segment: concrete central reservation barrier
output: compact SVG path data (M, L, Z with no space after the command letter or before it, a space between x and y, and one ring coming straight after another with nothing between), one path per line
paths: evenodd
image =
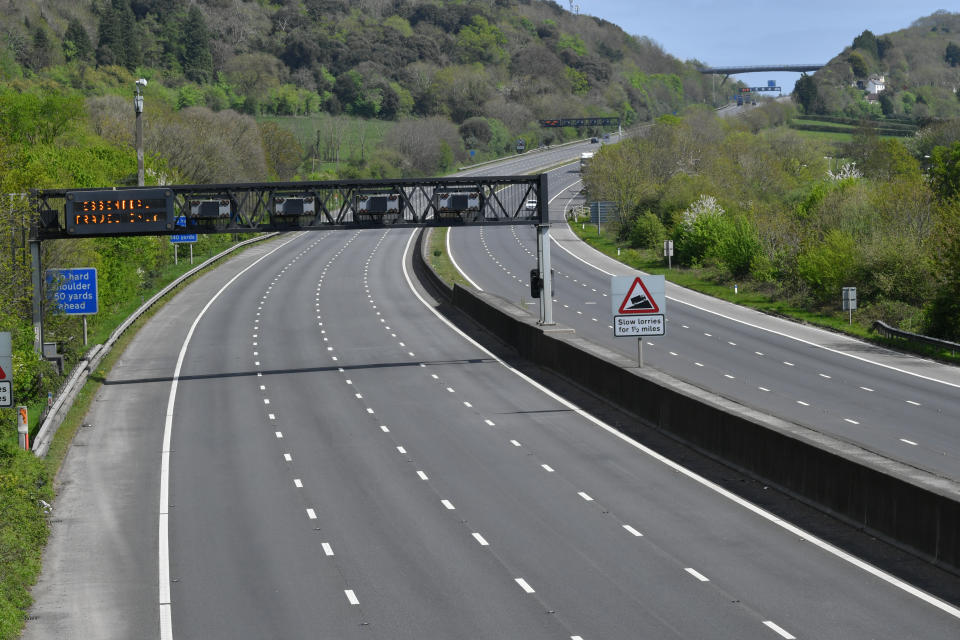
M635 362L570 332L542 327L525 311L496 296L455 285L452 289L440 280L424 258L422 243L417 255L416 271L458 308L528 360L558 374L654 427L729 465L761 479L814 506L955 573L960 573L960 483L917 469L808 428L782 420L725 399L649 368L639 369Z

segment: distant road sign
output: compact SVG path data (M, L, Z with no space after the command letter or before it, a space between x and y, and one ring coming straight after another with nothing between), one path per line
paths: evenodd
M193 243L197 242L198 234L176 234L170 236L170 243Z
M563 118L540 120L539 123L541 127L569 127L600 126L620 126L620 119L617 117L590 117L586 118Z
M98 313L98 301L97 270L93 268L73 268L71 269L47 269L46 274L46 286L47 296L54 308L55 312L70 315L89 315Z

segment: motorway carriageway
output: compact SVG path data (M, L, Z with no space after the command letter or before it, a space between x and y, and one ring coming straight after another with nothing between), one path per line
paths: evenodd
M110 373L62 470L52 535L25 638L558 638L957 638L960 610L858 560L665 459L507 367L436 314L431 300L410 277L411 229L290 233L251 249L189 285L147 322Z
M667 284L666 336L644 338L644 364L736 402L860 446L884 456L954 480L960 480L960 375L956 368L900 354L822 330L791 323ZM554 321L575 329L577 334L636 360L637 339L613 337L611 302L609 298L610 276L640 274L584 245L569 229L563 215L575 201L581 184L575 164L550 171L552 262L555 272ZM530 298L528 271L536 266L536 236L531 226L457 228L450 231L449 252L462 274L479 289L498 295L538 315L538 302Z

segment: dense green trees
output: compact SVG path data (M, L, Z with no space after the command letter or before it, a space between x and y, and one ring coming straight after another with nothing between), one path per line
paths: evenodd
M937 12L931 16L918 20L908 28L878 37L867 30L854 39L851 47L846 49L813 75L798 82L793 98L808 113L840 115L856 118L881 114L891 117L908 117L924 124L931 119L960 117L960 101L955 90L959 79L955 67L960 63L960 47L953 41L960 26L960 13ZM858 80L866 80L872 73L884 76L886 88L880 95L880 104L867 103L863 90L852 86Z
M140 31L137 26L135 17L128 0L111 0L110 4L105 4L101 11L96 54L97 63L103 65L120 65L132 70L142 62L142 57Z
M76 60L87 62L91 60L93 55L93 46L88 33L81 23L75 17L69 23L64 35L63 44L63 50L65 58L68 62Z
M253 115L302 115L319 111L396 121L409 115L450 117L457 124L476 116L497 118L518 136L537 118L558 117L557 104L573 115L618 114L628 123L674 111L689 103L709 100L708 81L692 64L677 61L649 39L630 37L609 23L571 14L552 4L514 1L444 3L422 0L362 4L313 0L287 0L283 3L168 0L101 0L71 13L58 6L51 9L68 26L62 35L46 26L24 33L20 24L12 24L10 33L17 37L15 59L37 72L64 62L71 66L94 62L103 70L116 65L177 90L179 108L203 105L216 110L231 108ZM19 15L40 13L39 0L25 0ZM75 87L89 83L82 77Z
M960 65L960 46L953 42L947 43L947 45L944 57L945 61L953 67Z
M745 121L722 121L707 113L690 109L683 118L663 117L642 137L600 150L584 177L591 200L613 200L620 210L612 227L620 240L635 248L659 251L662 238L675 239L674 264L703 267L718 280L740 282L813 309L837 307L842 286L858 286L861 322L880 319L911 330L955 338L960 335L960 231L960 129L942 122L908 142L880 138L867 127L839 150L799 136L784 127L753 130ZM776 104L755 110L780 109Z

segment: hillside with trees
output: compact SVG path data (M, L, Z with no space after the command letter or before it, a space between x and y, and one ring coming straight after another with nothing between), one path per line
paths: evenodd
M674 262L690 277L731 290L736 283L741 294L763 302L764 308L790 310L806 318L839 315L841 288L857 286L859 308L854 318L864 336L875 319L918 333L960 342L960 127L957 120L933 123L911 139L879 137L874 126L862 126L851 142L839 146L783 127L792 116L790 105L772 102L739 119L720 119L707 109L691 108L682 117L662 116L646 135L600 149L584 176L590 199L614 201L618 215L605 231L611 242L632 249L625 254L637 268L660 268L662 240L675 240Z
M29 233L33 212L24 194L33 188L89 188L137 184L132 95L136 78L147 78L144 117L147 185L437 174L472 156L479 160L511 153L518 137L530 147L592 133L588 131L539 129L537 119L589 115L619 116L627 126L709 100L708 84L693 62L680 62L648 38L629 35L610 23L570 13L554 3L537 0L406 1L402 0L0 0L0 283L0 330L13 334L14 401L29 407L32 432L65 377L33 350ZM0 409L0 556L0 639L17 637L22 626L48 531L44 502L53 500L53 479L60 457L41 459L18 449L13 409ZM189 267L175 264L168 238L142 236L43 242L43 267L94 267L98 269L99 313L88 318L91 344L102 343L113 328L156 290ZM46 314L44 339L55 343L68 371L86 350L80 318ZM237 239L228 235L202 235L193 248L199 259L226 248Z
M122 109L104 98L129 95L131 77L148 79L147 102L159 100L174 112L200 107L215 113L230 111L249 116L346 116L407 125L434 134L437 150L426 150L431 162L423 162L423 149L398 149L392 140L381 141L390 164L407 175L439 172L467 159L469 149L485 158L508 152L521 137L529 147L591 132L540 129L538 119L598 115L620 117L626 126L711 99L709 79L698 72L697 62L680 62L647 37L634 36L601 19L573 14L554 2L538 0L361 0L287 0L272 3L259 0L102 0L80 2L27 0L7 3L0 32L0 80L45 79L98 99L98 113ZM317 134L299 136L295 150L304 160L323 142ZM389 168L368 168L367 153L353 170L382 176Z
M796 85L793 97L806 113L841 115L849 117L905 117L924 123L931 119L960 118L960 14L940 11L930 16L918 19L909 27L889 34L877 35L866 29L846 48L815 74L802 77ZM875 100L867 101L870 76L883 76L884 87L877 95Z

